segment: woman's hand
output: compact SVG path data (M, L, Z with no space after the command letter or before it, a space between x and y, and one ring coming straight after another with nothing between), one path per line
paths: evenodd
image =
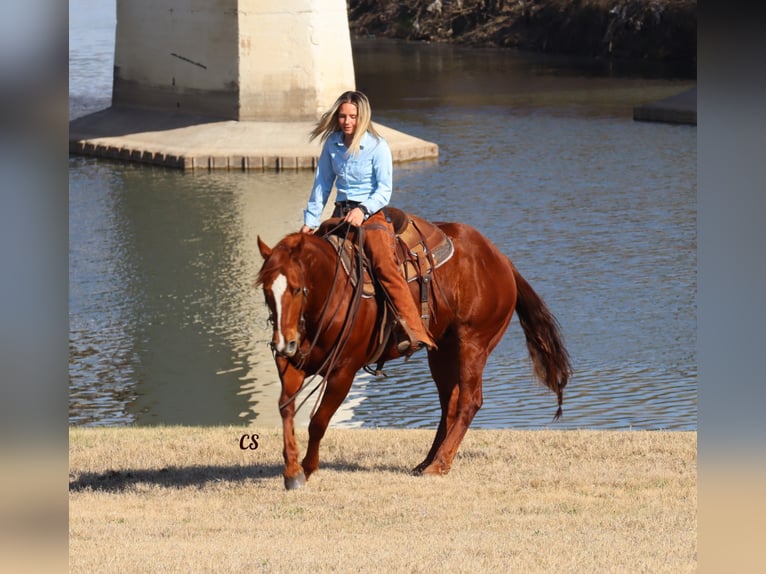
M307 234L312 234L314 233L314 229L305 224L301 227L300 232L300 233Z
M344 221L348 223L354 227L358 227L364 222L365 218L365 214L363 210L358 207L355 207L346 214Z

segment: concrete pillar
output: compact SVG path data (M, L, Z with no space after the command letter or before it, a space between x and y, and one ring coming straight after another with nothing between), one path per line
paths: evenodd
M286 121L313 120L332 103L341 92L355 87L352 53L345 0L117 0L117 21L112 105L171 111L231 120Z

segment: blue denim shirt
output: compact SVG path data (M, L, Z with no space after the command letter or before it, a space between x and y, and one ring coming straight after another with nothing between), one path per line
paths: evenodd
M343 134L338 131L331 134L325 142L320 155L315 179L304 215L304 224L313 228L319 225L322 211L328 200L334 183L337 190L337 201L359 201L373 214L389 203L392 191L392 155L386 140L376 138L368 132L364 134L358 154L351 155L343 142Z

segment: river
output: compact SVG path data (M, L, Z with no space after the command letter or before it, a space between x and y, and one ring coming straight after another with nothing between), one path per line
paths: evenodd
M580 60L501 50L361 39L353 44L357 86L372 98L375 121L440 145L439 160L395 165L393 204L430 219L464 221L482 230L511 259L560 320L575 372L565 392L564 418L552 424L556 397L534 382L516 317L484 371L484 404L472 426L487 428L697 429L696 308L696 127L632 121L632 107L683 91L695 83L693 79L671 77ZM70 188L70 425L178 424L272 426L279 423L276 401L279 385L267 343L270 335L263 298L251 285L261 263L255 240L259 234L270 243L298 227L313 175L309 172L185 172L73 156L69 158ZM423 352L408 361L387 364L387 379L359 375L348 398L332 422L335 426L433 428L438 422L438 401ZM114 41L114 6L99 1L77 0L70 3L70 119L102 109L110 104ZM310 402L298 419L305 424Z

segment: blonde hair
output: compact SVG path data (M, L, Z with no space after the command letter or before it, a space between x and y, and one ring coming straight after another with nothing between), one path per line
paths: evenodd
M339 109L343 103L349 103L355 105L357 109L357 124L349 149L349 153L354 154L358 153L362 137L368 132L378 139L382 139L372 124L372 112L369 100L366 95L358 91L347 91L340 95L331 108L324 113L311 133L311 141L318 137L322 143L334 132L340 131L339 121L338 123Z

